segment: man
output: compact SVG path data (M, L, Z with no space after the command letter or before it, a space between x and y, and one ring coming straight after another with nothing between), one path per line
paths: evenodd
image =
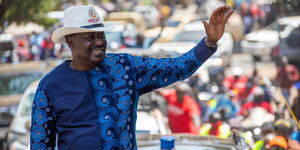
M196 102L187 92L192 90L191 89L187 83L182 82L178 82L174 84L174 89L167 89L160 91L160 94L164 97L168 104L168 120L169 126L173 134L174 133L190 133L197 134L199 133L200 125L200 110L199 106ZM180 122L182 123L177 123Z
M58 150L66 150L127 149L137 149L135 134L135 128L137 104L138 97L145 93L161 87L169 85L179 80L182 80L188 77L215 52L217 42L221 37L224 31L224 25L232 13L228 7L224 6L217 9L213 14L209 23L204 22L206 30L207 36L206 40L203 39L200 43L188 52L177 58L172 58L160 59L136 57L126 54L105 54L107 44L104 32L113 28L113 26L108 24L104 24L92 6L76 6L67 9L64 13L64 26L55 30L52 36L52 40L56 43L67 43L71 50L73 59L65 62L46 75L39 83L33 103L31 135L31 149L53 149L57 144Z

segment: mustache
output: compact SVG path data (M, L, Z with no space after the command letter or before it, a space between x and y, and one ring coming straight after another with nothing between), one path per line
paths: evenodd
M99 49L105 51L106 47L105 45L99 46L95 45L91 47L90 50L92 50Z

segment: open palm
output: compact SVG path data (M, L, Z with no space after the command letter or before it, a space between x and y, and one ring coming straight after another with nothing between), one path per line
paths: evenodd
M212 13L208 24L206 21L203 21L204 26L206 31L206 36L207 34L209 44L214 45L215 45L222 36L224 32L225 26L225 24L230 16L231 16L233 12L234 11L229 9L231 8L226 6L222 6L218 8Z

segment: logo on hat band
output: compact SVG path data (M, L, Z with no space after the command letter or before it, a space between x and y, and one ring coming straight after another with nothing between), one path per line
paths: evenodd
M96 13L93 9L90 9L88 13L90 17L90 19L88 19L88 22L91 23L97 23L99 21L99 17L98 19Z

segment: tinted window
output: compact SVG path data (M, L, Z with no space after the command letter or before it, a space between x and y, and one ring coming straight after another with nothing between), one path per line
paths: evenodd
M300 47L300 28L295 28L297 29L294 29L291 33L286 39L287 45L290 47Z
M271 23L268 27L267 25L266 29L267 29L275 31L283 31L284 30L286 25L281 25L276 22Z
M11 43L13 42L7 41L5 42L0 42L0 49L1 51L8 50L13 50L14 48L13 44Z
M10 74L1 74L0 77L0 95L18 94L22 94L30 83L36 80L42 76L42 74L38 72L26 72L28 73Z

